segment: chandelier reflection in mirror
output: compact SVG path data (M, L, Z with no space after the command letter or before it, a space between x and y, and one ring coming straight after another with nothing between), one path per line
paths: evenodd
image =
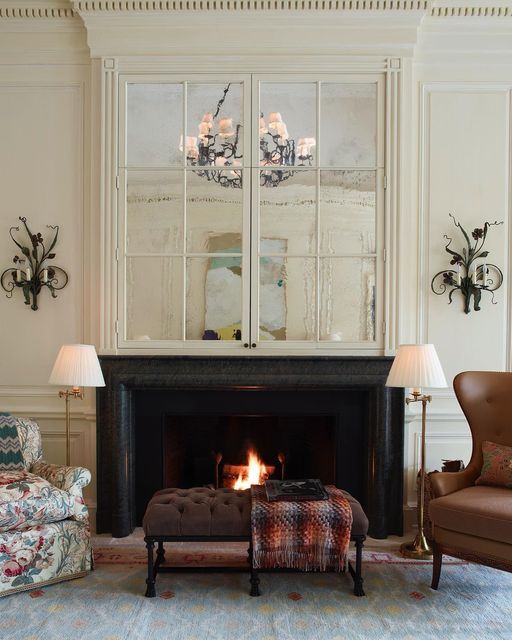
M205 168L194 171L197 175L225 187L242 188L241 155L238 148L240 140L242 125L238 123L234 125L231 117L218 117L230 88L231 84L227 84L222 97L218 102L215 112L206 112L198 126L198 136L185 136L185 152L188 165ZM287 127L279 112L270 112L268 118L268 125L262 112L259 118L259 144L261 155L261 166L267 168L260 172L260 185L268 187L275 187L295 174L288 168L298 166L311 166L313 158L311 149L316 146L316 139L312 137L299 138L297 142L289 137ZM183 135L180 140L179 150L183 153ZM228 169L221 172L217 169Z

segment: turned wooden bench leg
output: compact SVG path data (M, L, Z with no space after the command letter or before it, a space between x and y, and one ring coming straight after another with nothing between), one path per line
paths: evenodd
M257 571L254 567L253 560L253 553L252 540L249 545L248 553L249 557L250 571L250 581L251 587L250 592L250 596L257 597L261 595L259 587L260 580Z
M147 556L147 577L146 581L147 587L145 595L147 597L156 597L155 584L154 561L153 559L154 541L151 539L146 539Z
M437 590L440 578L441 571L442 565L442 561L443 555L441 549L438 544L434 542L433 545L433 569L431 587L433 590Z
M363 588L362 567L362 552L366 535L358 535L351 539L355 541L356 553L356 563L355 570L350 562L348 562L348 566L350 574L354 582L354 595L360 597L366 595Z
M356 566L355 571L353 575L354 585L354 594L359 597L366 595L363 588L362 567L362 552L364 544L365 536L357 536L355 540L356 552Z
M159 566L164 562L165 558L165 550L162 541L159 541L158 544L156 556L155 570L157 571Z

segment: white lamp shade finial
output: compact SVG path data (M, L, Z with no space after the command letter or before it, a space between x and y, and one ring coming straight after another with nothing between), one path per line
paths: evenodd
M60 350L57 357L49 379L49 384L72 386L73 387L104 387L105 383L94 345L74 344L71 345L63 345Z
M400 345L387 378L386 385L391 387L418 388L426 387L435 388L448 387L440 361L433 344L406 344Z

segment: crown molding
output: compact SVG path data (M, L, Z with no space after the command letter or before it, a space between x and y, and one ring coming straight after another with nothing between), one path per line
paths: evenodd
M512 16L512 2L508 0L389 0L38 0L0 0L0 19L66 19L75 18L77 14L102 14L106 15L190 12L268 12L273 11L318 12L373 12L377 13L390 12L421 12L432 17L441 18L500 18Z
M38 2L34 1L18 0L0 0L0 19L62 19L68 19L77 17L75 11L70 0L42 0Z
M467 62L467 54L476 49L488 59L508 60L512 55L511 36L512 0L38 0L0 0L0 49L3 59L20 61L42 55L46 61L60 60L62 51L68 52L69 61L89 62L91 58L153 56L184 57L188 52L213 58L220 56L256 56L263 54L280 58L284 52L297 56L337 56L415 57L427 60L445 53ZM216 35L205 44L205 33ZM26 33L24 49L20 45L22 33Z
M431 4L429 12L429 16L433 18L506 18L512 16L512 2L509 0L479 0L475 1L469 0L460 1L456 0L434 0Z
M195 11L351 11L426 11L430 0L73 0L73 5L78 12L158 12Z

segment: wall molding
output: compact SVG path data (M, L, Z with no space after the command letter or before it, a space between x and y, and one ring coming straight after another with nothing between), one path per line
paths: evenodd
M427 11L429 4L429 0L112 0L74 0L73 5L78 12L105 11L141 12L154 11L158 12L179 11L267 11L271 10L328 11L384 11L388 10L397 11Z
M454 3L434 3L430 10L430 16L436 18L487 18L491 17L496 18L503 18L512 16L512 4L508 2L488 4L482 3L477 4L467 3Z
M0 18L5 19L59 19L74 18L76 13L69 0L56 1L26 2L13 1L0 6Z
M490 4L481 0L477 3L467 2L431 2L431 0L59 0L40 2L26 2L14 0L0 8L0 19L67 19L74 18L79 14L152 13L187 12L266 12L275 11L368 12L376 13L393 12L422 12L435 18L504 18L512 16L512 3L493 0Z
M56 396L57 392L54 387L44 386L30 386L30 387L18 385L19 386L0 386L0 398L3 397L52 397Z

